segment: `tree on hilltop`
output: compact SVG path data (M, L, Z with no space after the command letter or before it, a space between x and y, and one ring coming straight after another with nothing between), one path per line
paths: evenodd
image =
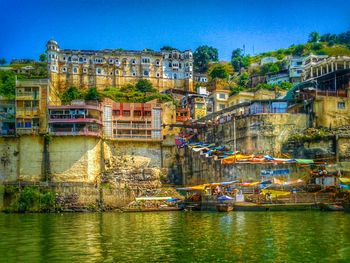
M195 51L193 55L194 61L194 70L200 73L206 73L209 67L209 62L214 62L218 61L218 51L216 48L206 45L202 45L204 46L199 46Z

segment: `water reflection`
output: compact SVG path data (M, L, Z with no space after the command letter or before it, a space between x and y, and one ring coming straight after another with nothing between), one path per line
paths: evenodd
M173 213L131 213L127 214L115 213L75 214L34 214L18 215L0 214L0 261L11 262L193 262L221 262L244 261L276 262L297 261L301 262L310 261L350 261L350 215L339 213L301 212L248 213L240 212L227 214L223 213L197 213L175 212Z

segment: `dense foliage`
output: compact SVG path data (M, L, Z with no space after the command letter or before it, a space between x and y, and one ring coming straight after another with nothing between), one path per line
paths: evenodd
M216 48L209 46L205 45L203 46L199 46L195 51L193 55L194 61L194 68L196 72L203 73L208 71L210 62L214 62L218 61L218 51Z
M95 88L91 88L87 91L80 90L75 87L71 87L61 94L61 98L63 102L68 103L75 99L96 100L102 100L105 96L117 102L138 102L142 103L157 99L161 102L171 101L173 99L168 95L159 93L152 85L150 81L146 80L140 80L134 85L128 84L120 88L112 87L106 88L102 91L99 91Z
M248 55L244 55L242 49L239 48L232 51L231 62L232 66L236 72L240 72L242 68L248 68L250 64L250 56Z
M9 99L14 99L15 95L15 78L16 80L15 73L13 72L8 70L4 71L5 70L0 70L0 95Z
M229 77L229 72L226 66L222 64L216 64L211 67L209 71L209 75L211 78L212 79L228 79Z

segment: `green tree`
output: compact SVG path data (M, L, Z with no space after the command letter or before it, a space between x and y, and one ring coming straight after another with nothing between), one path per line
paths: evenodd
M84 96L83 92L78 89L77 88L73 86L74 87L70 87L61 94L61 100L66 103L70 103L72 100L83 99L84 97Z
M293 51L293 55L299 56L303 56L302 55L305 49L305 45L301 44L296 46L295 46Z
M319 33L314 31L315 32L311 32L309 35L308 40L309 43L315 43L319 42L320 38L320 34Z
M202 73L207 72L207 71L209 67L209 62L214 62L218 61L218 50L215 48L210 46L204 45L203 46L199 46L195 51L193 55L194 61L194 67L195 71Z
M283 90L288 90L292 88L293 86L293 84L289 82L281 82L283 83L279 84L279 87Z
M241 87L247 88L246 87L248 86L249 80L249 74L246 72L243 73L239 76L237 84Z
M39 59L40 62L46 62L47 60L47 55L43 53L44 54L40 54Z
M229 77L229 73L227 69L224 65L220 64L216 64L216 65L212 67L209 73L209 76L213 79L228 79Z
M249 67L250 63L250 56L245 56L242 49L239 48L232 51L231 59L231 63L233 68L236 72L240 72L241 69Z
M156 91L153 86L151 82L149 80L145 79L140 79L142 80L138 80L135 86L136 89L141 92L154 92Z
M6 59L4 58L0 58L0 65L5 65L6 63Z
M271 73L276 73L280 71L280 68L278 64L276 63L268 63L264 64L261 68L261 74L264 75Z
M11 71L0 71L0 95L5 97L9 99L13 99L15 96L15 73Z
M94 87L89 89L85 96L85 100L99 100L99 102L102 98L101 94L98 92L96 87Z

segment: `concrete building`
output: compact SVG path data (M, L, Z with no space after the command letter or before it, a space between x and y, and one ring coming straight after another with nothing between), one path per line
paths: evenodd
M15 102L14 100L10 100L0 97L0 136L2 136L15 135Z
M213 112L216 112L222 110L227 107L227 104L230 92L229 90L219 89L221 90L214 90L209 96L209 101L212 103L213 107Z
M227 106L233 106L244 102L248 102L254 100L264 100L275 99L277 94L273 91L260 89L261 90L259 90L255 92L240 92L233 95L228 98Z
M48 118L49 132L54 135L61 136L74 135L97 136L102 136L102 110L100 104L96 102L72 101L71 105L52 106L48 106Z
M289 82L290 80L290 78L288 70L285 70L275 73L268 74L266 80L267 84L272 85L278 85L284 82Z
M289 59L289 63L288 67L289 73L289 81L292 83L297 83L301 82L302 76L303 71L304 67L303 65L304 59L303 57L293 57Z
M110 49L98 50L83 50L61 49L55 40L50 40L47 44L47 50L49 74L52 85L59 90L63 91L69 87L74 86L85 89L92 87L96 87L101 90L107 87L121 87L129 83L133 84L140 79L147 79L160 91L172 88L178 88L186 90L192 90L193 83L192 68L192 52L188 50L183 52L173 50L161 52L148 50L138 51L114 50Z
M265 57L261 59L260 64L261 65L267 64L270 63L275 63L279 60L275 57L269 56L270 57Z
M207 95L197 94L188 94L183 98L182 103L182 107L184 108L188 108L190 112L191 119L196 120L206 116L207 112L207 99L208 101Z
M327 56L308 56L304 61L304 72L302 77L303 81L323 76L335 71L340 70L346 69L350 69L350 57L346 56L329 57Z
M162 112L161 105L155 101L151 101L146 103L121 103L115 102L109 99L105 99L102 104L103 110L103 130L105 138L124 140L134 140L157 141L162 141Z
M35 79L31 80L16 80L16 93L15 97L16 105L16 133L19 134L47 133L47 115L48 105L60 105L60 100L58 94L55 89L51 84L49 80L45 79L40 79L36 80Z

